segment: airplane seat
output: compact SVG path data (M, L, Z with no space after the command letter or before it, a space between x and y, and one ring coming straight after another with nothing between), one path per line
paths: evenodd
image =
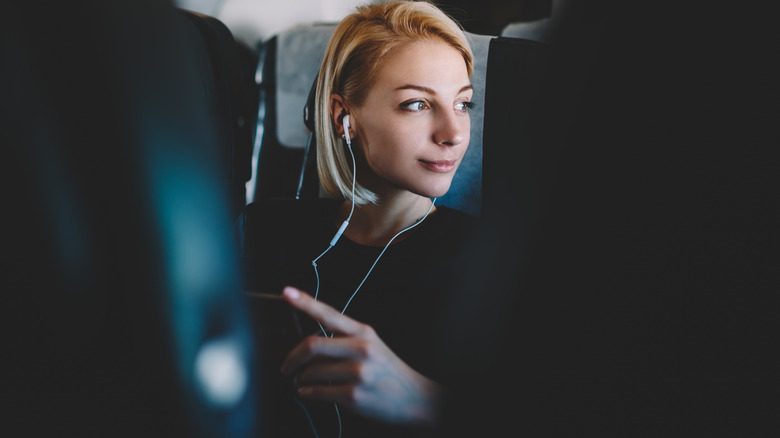
M490 214L508 199L521 200L528 206L543 196L535 191L547 186L547 180L553 172L550 150L538 150L538 139L529 137L529 132L539 132L539 126L528 126L526 121L532 118L535 111L546 110L547 102L539 102L538 89L543 82L544 72L548 64L549 44L536 40L500 36L491 41L488 68L488 86L485 97L486 107L484 126L484 141L487 145L485 163L484 210ZM538 214L537 205L534 209L526 210L524 214L533 215ZM553 137L556 133L550 132L548 136Z
M483 139L484 143L482 210L481 225L471 251L472 256L470 269L463 272L452 295L451 306L443 318L443 324L451 328L441 342L442 361L450 365L447 381L464 382L453 391L444 415L448 419L439 436L486 436L499 434L513 422L511 410L495 392L502 385L497 381L485 385L485 378L468 383L475 376L494 376L496 369L514 369L517 365L506 354L516 343L516 336L506 336L505 328L520 321L538 321L533 309L545 308L537 304L546 298L520 293L535 266L531 259L538 244L538 237L548 224L543 220L551 200L550 189L556 181L556 138L566 134L555 123L568 109L556 107L560 100L547 100L553 79L548 77L548 52L546 44L526 39L499 37L491 40L488 57ZM500 339L470 358L463 355L463 339ZM485 401L475 405L474 400Z
M254 189L252 196L248 196L247 201L272 198L294 198L299 190L299 179L307 141L307 129L300 120L311 86L319 68L328 41L336 26L332 24L314 24L297 26L284 31L259 44L258 51L260 55L255 79L259 86L260 98L257 121L257 133L254 149L256 163L250 184ZM303 196L316 196L316 187L314 193L308 193Z
M198 48L199 66L194 73L200 75L203 92L217 121L217 125L220 153L227 178L229 178L229 191L227 195L230 205L231 217L238 217L246 202L246 182L251 178L251 161L257 115L257 86L254 81L254 59L256 55L250 48L235 40L232 34L224 24L214 17L183 9L177 9L189 41Z
M193 43L194 28L165 0L79 0L45 3L12 2L4 11L5 25L0 28L0 134L6 168L0 190L7 207L1 231L4 253L0 285L7 300L2 307L4 357L3 372L4 429L17 436L251 437L261 430L253 344L238 282L240 275L229 231L230 219L223 155L224 122L212 111L215 81L210 81L203 44Z

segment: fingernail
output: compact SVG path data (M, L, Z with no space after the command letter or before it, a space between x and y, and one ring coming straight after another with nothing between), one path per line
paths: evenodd
M296 289L290 286L286 286L288 287L285 287L283 292L288 298L293 299L298 299L300 296L300 292Z

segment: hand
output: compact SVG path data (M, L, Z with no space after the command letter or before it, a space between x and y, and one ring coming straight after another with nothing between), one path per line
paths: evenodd
M289 375L297 372L296 384L300 398L305 399L333 402L354 412L375 419L398 424L436 424L437 406L442 390L441 386L412 369L390 350L378 336L372 327L349 318L331 307L292 287L286 287L283 295L290 305L319 321L326 330L334 333L334 337L309 336L290 352L282 366L282 372Z

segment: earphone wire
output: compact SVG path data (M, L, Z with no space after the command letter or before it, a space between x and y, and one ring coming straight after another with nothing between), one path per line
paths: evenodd
M346 310L371 273L378 262L393 241L399 236L405 232L414 228L421 224L427 217L432 210L435 204L436 198L434 198L431 203L430 207L424 216L418 221L414 224L402 230L395 235L391 238L380 253L363 279L351 296L342 310L340 314L344 314Z
M348 225L354 212L355 204L354 200L356 184L356 162L354 153L351 147L351 141L348 130L348 124L346 124L344 137L352 160L352 186L350 203L351 207L348 217L344 222L330 243L327 249L311 262L316 276L316 287L314 297L316 301L318 298L320 281L317 266L317 261L323 257L335 244ZM303 403L296 397L296 401L304 412L308 420L314 434L315 438L319 437L313 421L308 411ZM334 405L338 421L339 429L338 437L341 438L342 434L342 420L338 406L335 402ZM319 321L316 321L323 335L328 336L327 332ZM331 339L334 334L330 334Z
M354 201L356 182L356 162L354 154L352 150L348 129L345 129L345 138L352 161L352 196L350 213L330 243L327 249L311 262L316 276L316 285L314 299L318 299L320 280L317 268L317 261L321 259L335 244L348 225L354 212ZM342 316L364 284L378 262L395 239L404 233L420 225L428 216L433 209L437 198L432 198L430 206L423 217L409 227L403 229L394 235L386 244L362 280L345 305L341 312ZM315 425L306 408L296 397L297 402L306 415L313 432L316 438L318 437ZM339 426L338 438L342 437L342 421L337 403L334 403ZM327 337L333 338L334 333L328 334L320 322L316 321L322 334Z
M432 210L435 204L436 198L433 198L430 206L425 215L418 221L412 225L400 231L391 238L377 257L371 267L366 274L341 311L342 316L345 313L348 307L371 273L378 262L394 240L403 233L412 229L418 226L425 220ZM333 246L329 246L313 263L317 283L316 286L315 301L317 298L320 280L317 269L316 260L319 260ZM313 432L317 438L318 434L306 407L298 400L299 406L303 409L308 419ZM342 421L337 403L334 403L339 426L339 432L338 437L341 438L342 434ZM328 334L320 322L316 321L324 337L333 338L334 333Z
M323 257L335 244L349 223L354 212L355 204L354 200L356 185L356 162L354 153L351 147L351 141L347 127L345 126L345 138L352 162L352 188L350 201L351 205L350 213L334 237L325 251L312 261L312 266L313 266L316 278L316 285L314 299L318 299L320 281L317 266L317 261ZM318 322L321 331L325 336L327 333L320 323Z

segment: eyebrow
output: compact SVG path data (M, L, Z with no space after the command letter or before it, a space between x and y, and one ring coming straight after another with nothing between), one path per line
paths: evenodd
M420 91L433 95L438 94L431 88L417 85L407 84L396 88L396 91L408 89ZM473 89L473 85L469 84L460 89L457 94L463 93L465 91Z

